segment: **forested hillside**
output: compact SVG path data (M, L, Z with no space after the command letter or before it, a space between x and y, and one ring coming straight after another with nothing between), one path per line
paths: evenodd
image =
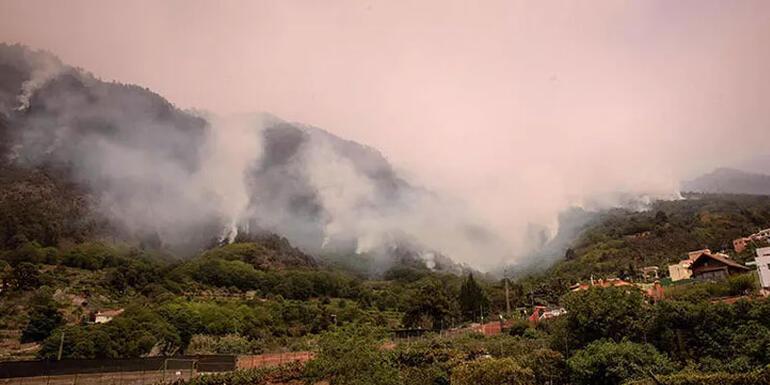
M708 248L715 252L721 251L730 255L739 262L753 260L756 245L737 255L732 249L732 240L752 234L758 230L770 227L770 196L687 194L683 200L655 202L649 210L638 212L621 209L614 209L597 215L576 240L565 246L561 260L552 266L535 273L521 280L525 292L532 292L534 297L544 301L555 301L570 285L593 278L620 278L631 280L639 278L643 267L658 266L662 277L668 274L667 266L686 258L686 252Z

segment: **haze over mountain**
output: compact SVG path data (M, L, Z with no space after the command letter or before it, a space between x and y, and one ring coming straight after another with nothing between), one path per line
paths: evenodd
M386 1L343 1L323 5L293 2L84 1L6 1L0 3L0 40L52 51L66 63L94 72L98 78L149 87L175 105L204 112L185 114L171 111L168 118L178 123L172 136L150 144L126 135L131 151L114 151L129 160L145 144L155 155L140 156L133 174L169 156L169 169L150 171L163 176L167 172L195 184L150 189L147 194L174 197L168 209L143 205L129 211L152 211L167 232L184 234L213 205L222 216L220 229L238 227L238 213L274 209L288 186L276 185L255 195L243 187L239 169L272 186L278 173L291 173L291 187L298 189L290 210L260 225L293 232L297 244L351 247L349 239L324 243L325 233L379 245L394 229L464 262L479 266L526 258L560 232L559 214L576 207L590 211L629 204L641 209L656 198L678 198L680 182L722 165L760 172L767 159L769 83L766 78L770 48L757 42L770 37L769 4L763 1L722 2L706 0L694 5L655 0L631 3L599 0L588 7L552 2L490 1L479 7L463 1L430 1L417 4ZM329 157L338 147L309 127L318 127L335 136L370 146L386 156L390 171L413 188L393 188L342 152ZM275 140L300 143L294 156L309 162L277 158L277 165L261 164L264 135L253 136L253 128L267 122L293 126L310 138L299 140L293 134L277 135ZM152 126L152 118L136 108L125 111L140 116L136 124ZM317 188L344 175L346 189ZM492 240L489 247L470 246L467 235ZM169 221L179 206L185 207L185 221ZM97 161L80 167L112 168ZM304 193L309 185L319 191L311 197ZM145 214L131 220L146 224ZM185 149L198 145L196 155Z
M394 257L404 258L404 252L435 267L441 252L457 255L479 249L502 258L506 252L499 240L464 211L461 204L448 200L404 180L378 151L313 127L289 123L267 114L222 118L209 114L195 115L176 108L160 96L140 87L103 82L80 70L62 64L55 56L18 46L0 45L0 113L2 117L3 161L8 170L24 173L42 172L60 183L75 183L82 192L83 209L93 221L107 220L111 229L107 233L130 240L157 238L170 248L191 253L206 246L264 232L278 233L310 253L366 254L386 265ZM64 227L77 227L90 221L72 218Z
M756 173L752 173L730 168L718 168L710 173L702 175L694 179L682 183L682 190L689 192L712 193L745 194L756 195L770 195L770 175Z

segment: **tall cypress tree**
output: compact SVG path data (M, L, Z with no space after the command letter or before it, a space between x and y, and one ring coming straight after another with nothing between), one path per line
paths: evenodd
M475 321L479 319L482 311L485 315L489 315L489 306L490 302L488 297L481 286L476 282L471 272L463 283L460 290L458 301L460 305L460 309L465 320Z

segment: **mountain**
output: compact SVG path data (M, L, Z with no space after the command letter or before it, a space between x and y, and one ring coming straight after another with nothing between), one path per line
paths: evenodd
M727 168L718 168L712 172L682 183L682 191L687 192L714 193L744 194L757 195L770 195L770 175L751 173L735 169Z
M10 247L24 240L35 240L48 247L94 239L107 239L165 248L183 256L238 238L278 233L311 255L368 255L377 261L372 269L383 272L389 264L409 256L432 268L448 267L459 272L459 266L446 261L458 249L470 255L482 246L491 245L485 255L504 255L502 241L478 223L458 204L404 180L382 154L370 147L341 138L319 128L290 122L265 114L237 119L233 127L210 115L181 110L162 97L145 88L101 80L82 70L67 65L51 54L16 45L0 45L0 168L0 210L8 214L0 224L0 246ZM232 149L238 142L252 142L254 147L234 155Z

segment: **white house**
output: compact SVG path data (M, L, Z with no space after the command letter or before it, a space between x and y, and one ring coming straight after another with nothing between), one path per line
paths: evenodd
M95 313L94 318L94 323L101 324L110 322L115 317L123 313L124 309L118 309L114 310L105 310Z
M770 247L765 247L756 249L757 256L755 260L760 281L762 287L767 289L770 288Z
M672 281L678 281L688 279L692 276L692 272L689 268L692 263L692 259L681 260L678 264L668 265L669 273L670 277Z

